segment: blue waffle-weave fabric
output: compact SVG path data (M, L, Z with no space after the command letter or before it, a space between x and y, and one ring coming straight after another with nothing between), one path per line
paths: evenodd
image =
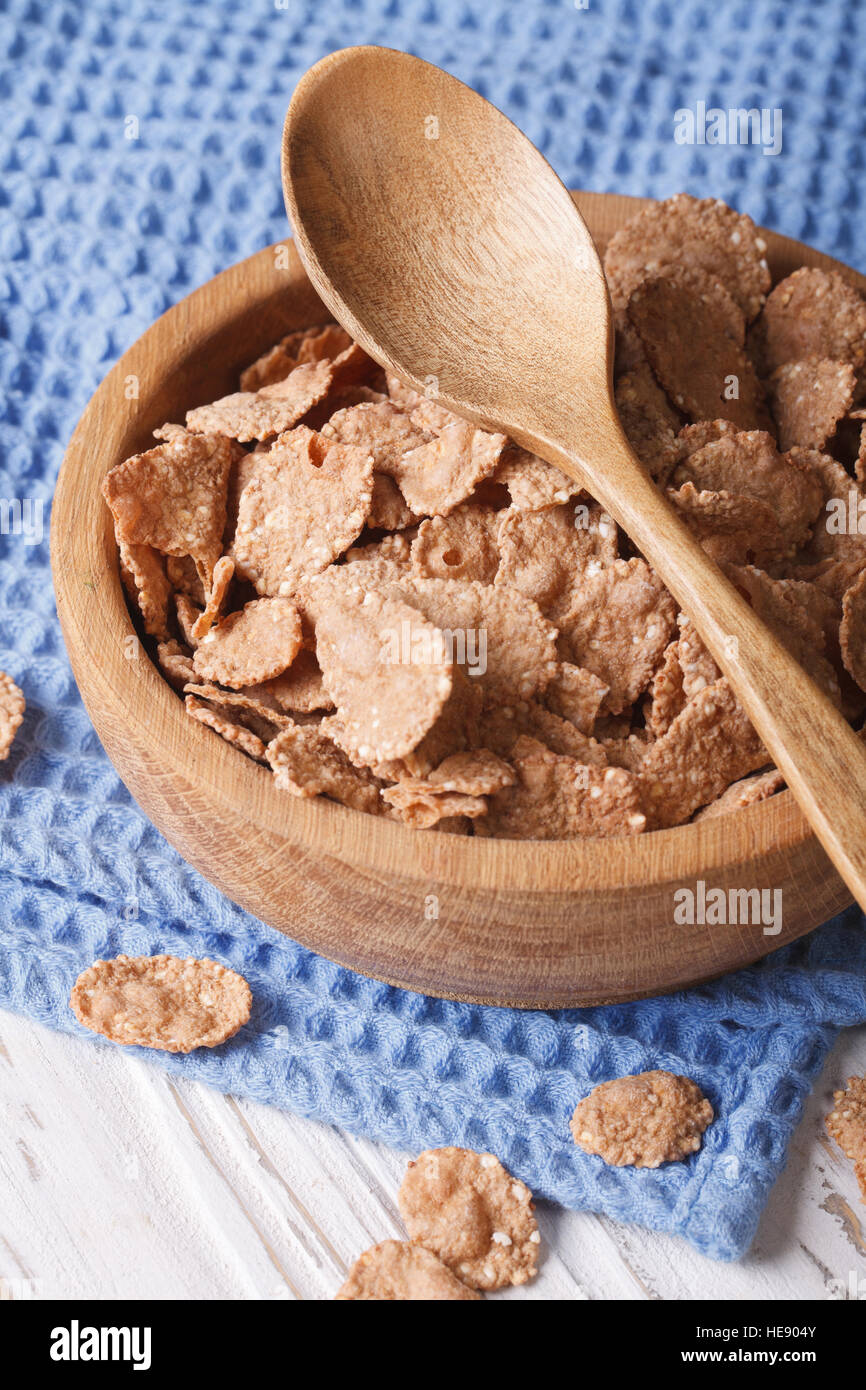
M0 666L22 686L29 706L10 759L0 766L0 1005L81 1037L81 1046L106 1046L77 1025L66 1004L74 976L97 957L165 951L216 958L244 972L256 996L252 1020L226 1047L181 1058L146 1054L167 1069L412 1150L448 1142L494 1151L542 1197L682 1235L711 1258L735 1259L747 1249L809 1091L839 1027L866 1020L866 928L855 910L748 971L676 997L584 1012L526 1013L438 1001L363 979L305 951L235 908L179 858L138 810L100 747L72 681L52 601L47 534L50 499L63 448L84 405L111 364L163 309L227 265L286 235L278 157L282 117L296 79L325 52L356 42L377 42L413 51L452 70L509 112L572 186L662 196L681 190L721 197L768 225L866 269L864 150L866 16L862 5L823 0L757 4L590 0L586 9L567 0L285 0L63 4L0 1L0 498L23 509L0 508ZM610 1168L574 1148L567 1127L573 1106L597 1081L654 1067L686 1073L702 1086L719 1115L694 1159L653 1171ZM676 110L706 106L782 108L783 149L771 157L758 146L680 145L672 138Z

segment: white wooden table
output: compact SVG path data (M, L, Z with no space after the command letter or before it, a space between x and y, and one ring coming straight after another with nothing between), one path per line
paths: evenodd
M130 1053L91 1046L7 1013L0 1013L0 1298L331 1299L356 1255L375 1241L402 1234L395 1200L407 1156L271 1107L219 1094L198 1083L179 1082ZM866 1215L850 1165L824 1136L822 1123L835 1089L851 1072L866 1073L866 1027L843 1035L813 1093L786 1170L771 1196L752 1254L739 1265L718 1265L699 1256L685 1242L591 1214L566 1212L540 1203L539 1215L545 1252L541 1272L530 1286L494 1296L515 1299L827 1299L861 1285L866 1299Z

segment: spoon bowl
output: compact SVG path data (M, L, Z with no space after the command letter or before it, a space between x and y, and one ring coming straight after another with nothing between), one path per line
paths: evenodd
M333 313L377 361L420 388L432 380L439 403L481 423L501 430L584 485L619 522L690 618L731 685L835 866L861 906L866 906L866 746L790 653L772 635L661 495L624 437L613 401L611 310L599 259L585 224L553 170L525 136L496 108L448 74L408 54L367 46L338 51L315 64L297 86L287 114L283 138L283 184L298 249L314 287Z

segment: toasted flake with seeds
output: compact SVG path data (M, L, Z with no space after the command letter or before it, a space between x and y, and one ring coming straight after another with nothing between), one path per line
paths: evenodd
M0 761L5 760L8 756L16 734L22 722L26 706L23 694L19 688L5 672L0 671Z
M157 647L157 658L159 666L168 681L179 692L189 683L195 681L195 673L192 660L192 654L188 648L173 639L166 642L160 642Z
M664 392L658 384L648 363L644 363L640 368L622 375L616 383L615 402L621 423L632 447L655 481L661 484L666 482L678 459L677 435L681 425L681 417L672 408Z
M461 1281L433 1254L421 1246L407 1242L388 1240L373 1247L360 1256L350 1271L347 1279L336 1296L336 1301L457 1301L480 1300L480 1295Z
M620 1078L600 1084L576 1107L570 1126L576 1144L587 1153L600 1156L608 1165L656 1168L664 1163L684 1160L700 1149L702 1135L714 1118L713 1107L692 1079L659 1070L655 1070Z
M204 609L195 620L191 630L191 635L196 645L202 641L218 619L224 606L234 573L234 561L228 557L221 557L214 567L210 592Z
M568 662L561 662L558 666L555 675L544 691L544 703L553 713L570 722L583 734L592 735L602 705L611 688L594 673Z
M238 721L237 713L225 705L207 702L192 694L186 694L185 699L185 707L188 714L218 734L226 741L236 746L249 756L260 761L265 761L265 741L257 734Z
M695 822L716 818L764 801L785 787L785 782L781 773L774 767L767 771L739 780L726 789L717 799L696 813L694 818Z
M395 597L363 587L353 576L365 566L346 566L343 573L326 574L309 582L306 602L315 622L318 658L326 688L334 701L342 731L341 745L353 759L368 765L399 759L412 752L435 723L450 697L454 680L454 665L446 659L436 660L442 651L441 634L420 612ZM412 635L408 644L402 639L405 632Z
M590 671L610 687L604 705L613 714L619 713L646 689L672 635L676 617L676 606L659 578L641 558L616 562L587 577L573 597L569 610L557 620L574 663Z
M703 548L719 563L758 563L764 565L772 563L785 554L789 547L772 507L766 501L725 491L698 490L693 482L687 481L677 489L667 489L667 495Z
M497 540L502 514L467 500L460 504L447 516L436 516L422 522L411 548L412 570L420 577L476 581L483 584L493 584L499 565Z
M198 646L198 641L195 635L196 626L202 614L202 609L183 593L174 593L174 600L177 622L181 635L186 646L194 650Z
M326 360L313 363L305 363L293 369L287 377L253 392L245 391L230 394L212 403L189 411L186 418L187 428L196 433L223 435L243 443L266 440L290 430L309 410L326 396L334 378L334 364Z
M232 691L210 683L197 683L194 678L184 688L186 694L190 694L210 704L217 704L230 715L258 734L261 720L268 724L269 738L271 728L279 729L291 726L295 721L280 708L272 696L267 684L246 686L240 690ZM249 716L253 716L252 723Z
M277 786L299 797L305 798L324 795L345 806L372 814L379 814L381 810L380 790L381 784L368 770L355 767L343 752L315 726L299 726L290 724L267 746L266 756L273 770Z
M544 614L556 623L567 612L588 577L613 564L618 554L617 525L602 508L596 505L589 507L579 503L555 506L528 512L513 508L503 513L499 530L500 565L496 580L497 586L509 586L535 602Z
M427 1150L409 1165L398 1195L400 1211L412 1241L437 1255L456 1275L474 1288L489 1290L524 1284L535 1275L539 1249L538 1230L530 1189L512 1177L493 1154L481 1154L455 1147Z
M646 208L612 236L604 258L604 269L615 308L626 304L637 285L649 276L656 276L669 267L689 267L720 280L749 322L758 314L772 282L765 258L766 247L751 217L736 212L717 199L699 200L685 194L680 194Z
M335 412L322 428L322 433L325 437L353 447L361 448L372 456L376 472L399 482L400 462L404 454L431 440L432 432L416 425L408 414L387 399L377 403L363 403Z
M755 611L792 655L836 704L840 704L840 689L837 675L825 654L825 639L824 626L826 597L805 581L777 580L753 566L727 567L727 574L746 596Z
M242 493L232 551L238 575L251 581L262 595L290 595L303 577L321 572L360 535L371 503L373 462L370 454L299 426L276 442Z
M136 1045L177 1053L188 1053L198 1047L216 1047L234 1035L249 1019L253 995L244 977L210 959L181 959L168 955L132 957L122 955L110 960L99 960L79 975L70 995L70 1005L79 1022L94 1032L122 1045Z
M486 812L487 804L485 797L449 790L442 786L434 786L427 779L406 778L387 788L382 793L382 799L395 810L402 821L412 828L421 829L431 828L445 819L460 817L476 818Z
M771 435L764 431L742 431L735 434L727 433L691 454L677 468L673 480L676 486L691 480L698 490L708 490L755 498L772 508L788 547L792 549L805 541L821 507L821 482L810 455L796 449L784 454L779 452Z
M353 345L350 336L341 326L332 323L297 331L286 336L280 342L263 354L241 374L240 387L242 392L255 392L263 387L285 379L296 366L305 363L314 363L324 360L332 361Z
M821 500L803 559L807 563L828 562L866 564L866 534L861 534L859 527L866 515L866 495L855 480L838 461L826 454L817 451L794 449L788 455L810 467L818 481Z
M744 323L740 317L735 336L731 326L731 309L735 307L723 287L708 280L701 290L673 269L655 278L645 280L635 288L628 302L629 319L639 335L652 369L673 404L692 420L729 419L742 430L772 429L773 424L765 403L763 388L743 349ZM736 382L737 392L733 395L730 387ZM688 324L688 334L683 333L683 324Z
M866 1077L850 1076L848 1080L848 1089L834 1092L834 1109L825 1121L829 1133L848 1158L862 1164L866 1159Z
M372 567L365 573L371 585L375 587L382 577L395 577L411 571L411 542L404 534L389 534L376 541L363 546L351 547L345 554L345 563L354 565L362 564Z
M722 678L695 695L673 721L668 730L649 747L640 768L639 779L642 800L650 829L678 825L689 819L694 811L714 800L733 782L764 766L768 760L766 751L726 680Z
M402 530L415 525L420 519L406 504L398 487L391 477L384 473L374 472L373 477L371 506L367 520L368 527L375 529L382 529L393 532Z
M204 587L194 560L189 556L170 556L165 557L165 571L170 586L175 592L187 597L201 608L205 602Z
M607 765L605 752L598 740L581 732L572 721L560 716L539 703L532 701L518 701L511 704L493 706L482 713L478 733L480 744L507 760L517 740L523 736L531 738L559 754L570 756L581 763Z
M513 770L510 765L490 750L480 748L454 754L445 759L429 774L428 783L445 791L451 791L471 796L487 795L513 783L515 779Z
M684 687L683 669L681 664L679 643L674 641L666 648L661 665L657 668L650 685L647 715L647 726L657 738L667 732L676 717L684 707L687 699Z
M488 815L476 823L476 834L501 838L543 840L630 835L640 833L646 826L636 779L625 769L580 763L574 758L553 753L550 749L530 738L520 737L509 754L517 776L517 782L490 797Z
M424 515L446 515L469 496L478 483L492 474L507 441L505 435L485 432L468 422L454 418L454 423L449 424L430 440L400 455L399 459L387 470L380 464L380 471L389 471L399 487L409 507L416 513Z
M847 670L862 689L866 691L866 568L860 572L857 579L845 593L842 602L843 615L839 633L842 657Z
M268 682L267 687L280 709L294 713L307 713L318 710L332 710L335 706L325 687L320 667L314 652L302 648L298 653L291 665L285 672Z
M804 266L777 284L769 296L750 337L750 352L762 376L768 377L782 365L812 357L850 363L857 373L866 361L866 299L838 273Z
M639 771L649 747L653 741L652 732L646 729L640 729L619 738L605 738L601 743L610 766L624 769L632 774Z
M834 436L839 422L848 412L854 398L856 379L851 363L813 357L779 366L769 379L770 405L777 425L780 449L784 451L796 446L820 449Z
M494 482L504 486L508 489L512 507L522 511L532 511L566 502L581 491L581 485L553 465L523 449L510 443L503 451L492 477Z
M168 607L171 591L166 575L162 556L149 545L130 544L121 540L119 544L120 569L125 589L130 599L140 610L145 631L150 635L162 640L168 640Z
M133 456L110 470L101 483L103 495L113 513L117 540L131 546L149 546L165 555L191 556L207 584L220 553L226 520L226 500L229 472L235 451L228 440L206 434L195 435L182 431L148 452Z
M231 614L209 632L195 652L194 665L197 675L235 689L265 681L279 675L290 667L302 644L301 620L298 610L289 600L276 597L250 601L240 612Z
M691 621L681 614L678 618L679 638L677 649L679 662L683 673L683 688L686 700L691 700L693 696L720 679L721 672L696 629Z

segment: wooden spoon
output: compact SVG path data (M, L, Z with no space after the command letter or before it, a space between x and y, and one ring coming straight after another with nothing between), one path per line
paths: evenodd
M315 289L340 322L378 362L422 390L433 378L439 403L491 429L499 430L580 482L617 519L677 599L727 677L838 871L862 907L866 905L866 747L794 658L781 646L680 521L634 454L621 430L612 392L613 333L609 297L595 246L565 187L537 149L499 110L451 76L411 55L364 45L335 52L315 65L298 84L289 107L283 136L283 184L298 251Z

